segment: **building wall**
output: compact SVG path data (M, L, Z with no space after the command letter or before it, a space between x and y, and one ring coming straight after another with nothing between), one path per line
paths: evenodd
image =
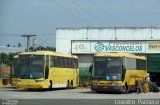
M70 53L71 53L71 40L116 40L114 39L121 40L150 40L151 35L153 38L154 39L160 39L160 28L154 27L110 27L94 28L90 27L92 28L57 28L56 33L56 49L58 52L62 52L67 54Z

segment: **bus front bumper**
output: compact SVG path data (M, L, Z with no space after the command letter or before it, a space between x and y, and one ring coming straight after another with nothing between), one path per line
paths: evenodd
M26 88L37 89L44 88L48 88L48 85L44 85L46 84L43 82L41 83L17 83L15 84L17 88Z
M110 86L106 85L108 86L104 85L97 85L93 84L92 86L91 84L91 89L92 91L103 92L123 92L123 89L126 87L124 86L114 86L108 85Z

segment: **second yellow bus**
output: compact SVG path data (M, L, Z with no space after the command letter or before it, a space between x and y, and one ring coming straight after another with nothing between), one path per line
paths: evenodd
M132 90L136 90L137 88L138 83L145 81L145 78L148 76L146 68L146 58L143 56L137 56L133 54L127 53L120 53L116 52L114 53L103 53L95 54L93 63L92 78L91 90L99 92L107 91L108 92L120 92L125 93Z

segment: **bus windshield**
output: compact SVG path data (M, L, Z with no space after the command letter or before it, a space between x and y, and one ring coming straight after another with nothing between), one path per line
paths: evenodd
M22 79L26 78L24 79L34 79L43 78L44 76L44 55L20 55L19 58L19 68L21 72L22 76L21 77Z
M122 58L118 57L96 57L94 60L94 67L93 78L98 79L113 80L122 80Z
M12 78L19 78L17 77L21 76L21 74L18 67L19 67L18 64L18 57L13 59L12 68Z

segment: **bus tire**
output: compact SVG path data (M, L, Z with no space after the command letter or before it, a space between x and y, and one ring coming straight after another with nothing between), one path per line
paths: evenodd
M73 80L71 80L70 85L70 89L73 89Z
M122 93L126 94L129 93L129 88L127 83L125 83L125 85L123 89L122 88Z
M48 90L52 90L52 81L49 82L49 86Z
M140 83L141 82L136 81L135 85L136 83L136 91L137 93L141 93L142 91L141 87L142 87Z
M70 81L68 79L67 82L66 88L69 89L70 89Z

